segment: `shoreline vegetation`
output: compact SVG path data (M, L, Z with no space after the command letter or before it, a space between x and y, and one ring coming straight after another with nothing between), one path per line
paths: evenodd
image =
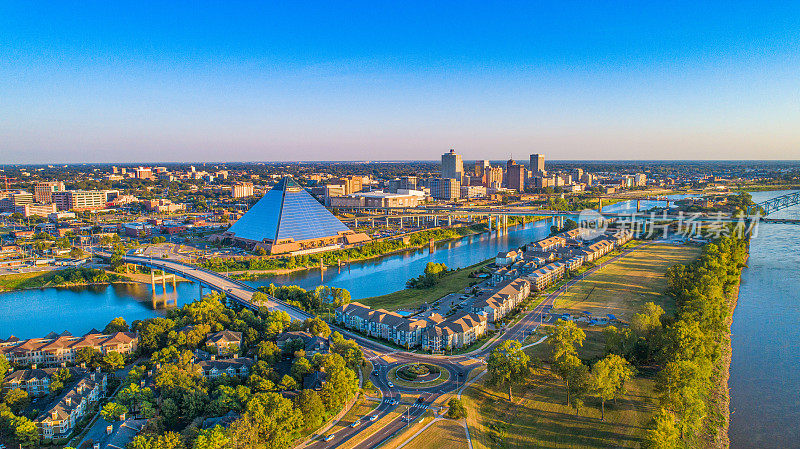
M425 230L412 233L396 239L374 241L358 247L305 255L275 258L261 257L256 256L244 258L212 258L202 262L198 266L218 272L231 271L257 271L267 276L271 272L279 274L302 270L318 268L322 265L327 266L336 266L343 262L363 261L407 250L422 248L430 243L431 238L435 242L439 242L456 239L487 232L489 227L484 223L478 223L473 225L441 229Z
M139 282L125 275L106 270L93 268L66 268L54 270L2 275L0 279L0 293L48 288L60 288L99 285L124 284L133 284Z

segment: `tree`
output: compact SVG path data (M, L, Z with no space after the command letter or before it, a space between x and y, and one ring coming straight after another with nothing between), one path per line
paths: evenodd
M83 256L84 252L81 248L77 247L73 247L70 251L70 257L75 258L79 258Z
M106 325L103 332L105 334L112 334L118 332L125 332L129 331L129 327L127 323L123 317L116 317Z
M25 417L16 417L12 424L14 428L14 438L24 447L31 447L38 446L40 440L39 431L35 423Z
M679 432L676 423L675 416L665 408L661 408L656 414L646 432L644 440L642 443L642 449L675 449L679 448Z
M522 351L520 343L514 340L507 340L497 348L493 350L487 359L487 369L490 376L489 380L490 384L507 386L508 390L509 401L513 401L512 390L512 384L522 382L529 372L529 356Z
M87 367L92 368L96 366L98 361L101 357L100 353L97 349L90 347L85 347L83 348L79 348L76 352L75 359L76 363L81 364L85 364Z
M306 325L308 332L312 334L320 337L327 338L331 335L331 330L327 323L317 316L312 319L306 320Z
M547 330L548 342L550 349L550 356L553 361L569 354L577 356L577 351L576 347L581 347L586 337L585 333L572 321L566 321L559 319L554 326Z
M27 392L18 388L8 390L8 391L5 395L3 401L11 410L14 414L18 414L27 407L30 403L30 398Z
M325 409L324 405L319 395L316 391L308 389L304 389L297 395L295 402L295 406L299 408L304 418L306 427L314 428L320 425L324 419Z
M284 375L279 384L279 388L283 391L293 390L297 389L297 383L294 378L288 375Z
M110 351L104 355L102 360L103 364L108 371L112 371L120 369L125 366L125 361L123 355L115 351Z
M624 359L618 355L614 354L609 355L595 363L592 372L592 388L601 400L601 420L604 420L604 405L607 400L615 399L625 391L625 382L633 376L635 371L633 367Z
M258 359L266 362L271 365L273 365L279 361L281 356L281 351L275 343L271 341L260 342L257 348Z
M573 406L576 411L577 416L584 404L584 400L587 393L589 392L591 384L591 378L588 367L581 362L568 372L568 379L571 391L571 396L568 403Z
M200 430L193 444L193 449L226 449L230 447L230 441L225 430L222 426L218 425L210 429Z
M229 434L233 448L253 448L276 449L289 447L297 432L303 425L303 418L299 410L295 409L291 401L275 393L257 393L248 403L247 408L240 418L231 425Z
M364 357L360 346L353 340L345 339L339 332L333 332L330 337L331 341L330 349L332 353L340 355L345 361L348 367L355 368L360 364Z
M576 355L569 353L565 353L557 359L553 361L553 367L555 372L564 381L566 392L566 404L571 405L571 381L576 378L578 378L578 370L581 370L584 365Z
M10 364L4 355L0 354L0 378L4 378L6 373L10 370Z
M186 447L180 434L173 432L168 432L161 435L137 435L129 445L129 449L182 449Z
M456 398L451 398L448 403L449 408L447 414L448 418L455 419L467 418L467 411L461 400Z
M582 370L581 366L583 365L577 354L576 346L582 346L585 339L585 333L572 321L557 320L556 325L548 329L548 343L550 350L551 361L556 372L564 382L566 390L567 405L571 405L570 398L570 382L575 376L578 370Z
M127 414L128 408L120 403L114 402L110 402L103 406L101 413L102 417L107 421L112 422L120 420L123 415Z
M661 327L661 317L664 313L664 310L659 306L650 301L644 304L642 312L634 314L631 320L631 327L639 336L646 336L654 330Z

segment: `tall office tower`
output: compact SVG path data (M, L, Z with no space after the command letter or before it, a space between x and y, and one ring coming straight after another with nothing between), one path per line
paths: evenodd
M485 186L488 188L498 188L502 186L503 182L503 171L502 167L489 167L486 173L486 182Z
M594 181L594 176L590 173L584 173L582 177L581 178L581 182L585 183L588 187L589 186L593 185Z
M443 154L441 158L441 166L442 178L456 179L461 181L462 177L464 174L462 156L455 153L455 149L451 149L448 153Z
M544 173L545 157L543 154L531 154L530 157L530 162L529 169L535 174L540 174Z
M486 174L487 170L490 166L490 162L487 160L479 160L475 162L474 172L475 176L480 178L484 176Z
M526 173L525 172L526 170L524 166L515 163L508 166L507 175L507 187L510 189L516 190L520 192L523 192L525 188ZM514 161L509 161L510 163Z
M579 168L576 168L572 170L572 177L574 182L581 182L582 177L583 179L583 173L584 175L583 169Z
M428 180L428 187L430 188L431 194L435 199L452 200L459 199L460 195L461 185L459 180L451 178L432 178Z
M402 176L399 180L398 188L403 189L416 190L418 187L418 180L416 176Z

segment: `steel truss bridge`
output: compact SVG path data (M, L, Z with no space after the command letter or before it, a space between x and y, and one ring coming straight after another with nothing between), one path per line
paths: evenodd
M748 209L748 216L755 212L753 209L759 208L763 210L763 215L765 216L777 211L790 207L794 205L800 204L800 191L798 191L770 199L757 204L755 206Z

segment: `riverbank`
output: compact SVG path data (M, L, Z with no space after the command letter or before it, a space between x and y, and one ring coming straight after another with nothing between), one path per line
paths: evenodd
M419 249L429 245L431 240L437 243L460 239L490 231L486 223L477 223L472 225L419 231L383 240L378 240L356 247L312 254L277 258L262 258L252 257L239 259L233 258L213 258L200 264L200 266L218 272L233 272L248 273L256 271L263 275L276 275L289 274L297 271L310 270L324 266L339 266L344 263L360 262L391 255L409 250Z
M438 283L431 288L415 289L408 288L387 294L358 300L362 303L374 309L383 308L389 310L405 309L418 307L424 303L430 304L451 293L462 292L473 283L478 283L484 279L469 276L473 273L479 271L494 261L494 259L487 260L450 272L441 277Z
M18 291L56 287L74 287L96 285L129 284L138 282L125 275L102 269L86 268L65 268L51 271L10 274L0 276L0 293Z

